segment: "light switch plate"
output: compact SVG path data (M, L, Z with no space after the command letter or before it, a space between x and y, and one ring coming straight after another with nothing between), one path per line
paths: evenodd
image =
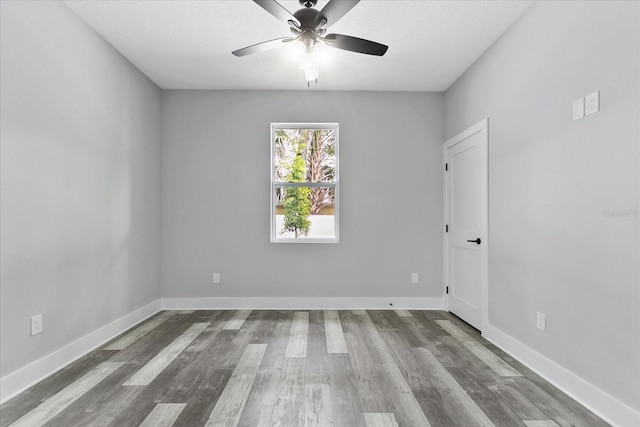
M418 284L419 282L419 277L418 273L412 273L411 276L411 280L412 284Z
M572 105L572 116L573 120L577 120L583 118L585 114L584 113L585 111L584 106L585 102L584 98L580 98L576 100L575 100Z
M597 91L587 95L585 98L585 105L584 107L585 111L585 115L590 115L595 113L600 110L599 101L599 91Z

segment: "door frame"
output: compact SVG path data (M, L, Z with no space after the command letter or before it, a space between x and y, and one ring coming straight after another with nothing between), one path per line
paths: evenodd
M480 193L481 214L480 227L481 225L480 236L484 244L480 245L481 268L480 286L481 285L480 299L481 321L481 332L487 330L488 322L488 282L489 270L488 259L489 241L488 228L489 178L488 174L489 170L488 158L489 138L488 130L489 118L487 117L464 131L446 141L443 145L443 165L442 169L443 177L443 224L442 228L443 236L443 259L444 265L443 276L444 282L443 289L445 310L449 311L449 298L446 290L449 285L449 266L448 235L446 228L449 211L447 192L449 183L448 172L445 168L447 161L447 150L457 144L474 135L479 133L483 136L482 141L484 148L480 150L481 156L481 164L484 168L480 185L485 190Z

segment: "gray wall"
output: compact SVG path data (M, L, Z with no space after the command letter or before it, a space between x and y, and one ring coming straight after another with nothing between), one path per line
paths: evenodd
M442 210L441 147L443 135L443 95L427 93L204 91L164 91L162 118L162 297L241 297L245 296L296 297L442 297ZM338 122L340 126L340 244L269 244L270 122ZM212 272L221 272L222 284L211 285ZM420 273L420 285L411 285L411 272Z
M1 196L1 289L1 332L0 355L2 376L41 357L158 298L159 294L159 146L160 90L59 2L23 2L1 1ZM44 314L44 333L32 337L28 334L30 315Z
M485 117L490 117L490 256L489 323L636 409L640 409L640 338L639 215L639 104L640 49L639 2L538 2L445 93L446 137L451 137ZM601 90L601 112L578 121L571 121L571 101L596 90ZM536 310L547 314L547 333L536 330ZM629 216L610 217L603 214L603 210L628 210Z

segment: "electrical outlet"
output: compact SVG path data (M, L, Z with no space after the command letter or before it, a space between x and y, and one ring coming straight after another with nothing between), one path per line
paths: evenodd
M411 276L411 282L412 284L416 284L419 283L419 277L418 273L412 273Z
M31 317L31 334L32 336L40 333L43 331L43 318L42 314L38 314L38 315Z
M213 281L212 279L213 284L219 284L220 282L220 273L213 273Z
M599 99L599 91L597 91L586 95L585 100L585 115L590 115L599 111L600 110Z
M542 331L545 332L546 332L546 315L542 313L538 312L537 313L537 328Z

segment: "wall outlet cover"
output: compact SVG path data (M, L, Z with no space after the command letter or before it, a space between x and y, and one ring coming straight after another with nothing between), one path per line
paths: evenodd
M220 273L213 273L213 280L212 280L214 284L219 284L220 282Z
M419 283L419 277L418 273L412 273L411 278L411 280L412 284L416 284Z
M42 314L41 314L31 317L31 334L32 336L40 333L43 331L43 318Z
M537 328L542 331L546 331L546 315L542 313L538 312L537 315Z

